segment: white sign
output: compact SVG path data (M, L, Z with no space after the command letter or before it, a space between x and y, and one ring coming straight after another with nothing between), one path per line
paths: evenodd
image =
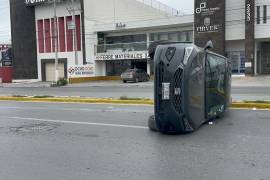
M25 0L25 4L28 5L35 5L36 4L43 3L46 1L44 0Z
M245 67L247 68L251 68L252 67L252 63L250 62L245 62Z
M199 7L195 9L195 13L198 14L202 14L204 16L214 15L216 12L221 10L221 8L217 6L218 7L214 7L208 8L207 6L207 2L202 2Z
M247 4L246 7L246 21L249 22L251 21L251 4Z
M67 23L68 29L69 30L74 30L76 27L75 23L72 19L72 21L70 21Z
M119 60L132 59L136 60L134 59L145 59L149 58L148 53L147 51L134 51L132 52L127 52L111 54L109 53L99 53L95 56L95 60Z
M91 77L94 76L94 66L92 65L84 65L80 66L69 66L68 69L68 77L71 78L87 77Z

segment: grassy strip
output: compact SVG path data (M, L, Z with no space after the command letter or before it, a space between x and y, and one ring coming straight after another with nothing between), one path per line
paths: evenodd
M74 103L94 103L115 104L129 104L154 105L154 101L150 99L146 99L121 97L120 99L105 99L85 98L76 98L69 97L65 98L63 97L37 96L32 97L16 96L0 96L0 101L14 101L35 102L53 102ZM234 108L249 108L266 109L270 109L270 102L268 101L246 101L242 102L236 102L232 103L231 107Z

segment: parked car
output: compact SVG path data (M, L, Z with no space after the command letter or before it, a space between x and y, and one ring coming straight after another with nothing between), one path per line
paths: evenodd
M137 82L135 83L139 82L148 81L150 80L150 77L144 70L140 69L127 69L126 71L121 74L121 78L124 84L125 83L129 81L132 82Z

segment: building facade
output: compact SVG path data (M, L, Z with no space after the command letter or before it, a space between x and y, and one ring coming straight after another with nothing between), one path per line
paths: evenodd
M57 17L57 36L55 36L53 4L48 0L38 0L32 1L10 0L11 8L12 39L15 74L15 78L39 79L45 81L54 81L55 71L54 67L55 59L55 50L57 45L59 64L59 76L69 78L96 76L118 76L127 68L138 68L143 69L149 74L153 74L153 63L148 56L147 49L150 43L161 40L176 42L192 42L203 47L208 40L214 41L215 51L229 57L232 61L233 73L253 75L270 73L270 26L269 15L270 0L195 0L193 15L186 15L155 0L74 0L73 4L68 0L58 1L56 9Z

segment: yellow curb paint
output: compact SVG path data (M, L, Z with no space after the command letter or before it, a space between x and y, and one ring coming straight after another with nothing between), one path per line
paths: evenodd
M111 81L120 80L120 76L97 76L95 77L91 77L75 78L69 78L69 83L72 84L81 83L95 81Z
M120 104L139 105L154 105L154 101L149 99L133 100L129 100L109 99L105 99L85 98L69 98L71 97L65 98L61 97L45 98L25 97L24 97L23 97L2 96L1 98L0 96L0 101L12 101L31 102L52 102L71 103L82 103L101 104ZM231 108L238 109L250 109L254 108L259 109L270 109L270 103L250 103L252 102L247 103L243 103L235 102L236 103L232 103Z

